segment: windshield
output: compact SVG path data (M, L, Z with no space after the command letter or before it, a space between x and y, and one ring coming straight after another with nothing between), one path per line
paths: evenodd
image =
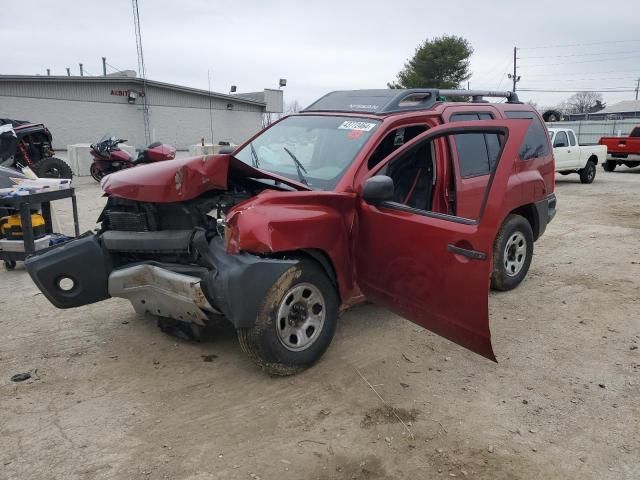
M334 188L347 168L381 122L373 119L332 116L305 116L288 117L264 132L241 150L235 153L235 157L248 164L307 184L314 189L330 190Z

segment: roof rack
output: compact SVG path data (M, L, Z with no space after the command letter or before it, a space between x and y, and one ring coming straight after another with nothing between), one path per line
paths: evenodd
M435 103L446 101L445 97L450 96L471 97L473 103L480 103L485 102L484 97L493 97L506 98L508 103L520 103L515 92L505 91L463 90L416 89L374 89L370 90L335 91L328 93L304 109L303 112L357 112L379 114L395 112L430 109Z

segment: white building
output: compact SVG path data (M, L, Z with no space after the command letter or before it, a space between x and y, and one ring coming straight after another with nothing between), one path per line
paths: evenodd
M0 75L0 118L11 118L45 124L52 133L55 149L66 149L67 145L82 143L92 143L107 133L127 140L138 148L146 145L142 96L146 96L149 113L149 141L161 141L175 145L180 150L186 150L191 145L200 143L203 138L206 143L213 143L224 141L238 145L261 128L262 114L270 112L283 112L282 90L265 89L262 96L253 93L244 98L242 94L229 95L127 76L42 76Z

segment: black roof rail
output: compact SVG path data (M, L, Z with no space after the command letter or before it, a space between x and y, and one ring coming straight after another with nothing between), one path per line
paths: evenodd
M509 91L454 90L426 89L381 89L338 91L330 92L301 111L304 112L339 112L384 114L394 112L430 109L437 102L443 101L443 97L452 96L471 97L473 102L483 102L485 97L499 97L506 98L509 103L520 103L516 94Z

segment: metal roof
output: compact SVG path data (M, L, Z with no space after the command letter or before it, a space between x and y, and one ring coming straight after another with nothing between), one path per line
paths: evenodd
M603 109L591 114L608 114L619 113L636 112L640 112L640 100L629 100L627 101L622 101L606 107Z
M111 83L120 82L134 83L142 86L146 83L147 86L171 90L227 100L230 101L254 105L265 106L265 102L249 98L242 97L188 87L152 80L144 80L140 78L127 76L59 76L37 75L0 75L0 82L16 81L19 82L38 82L42 83L49 82L54 83L58 82L79 83L103 83L107 84Z

